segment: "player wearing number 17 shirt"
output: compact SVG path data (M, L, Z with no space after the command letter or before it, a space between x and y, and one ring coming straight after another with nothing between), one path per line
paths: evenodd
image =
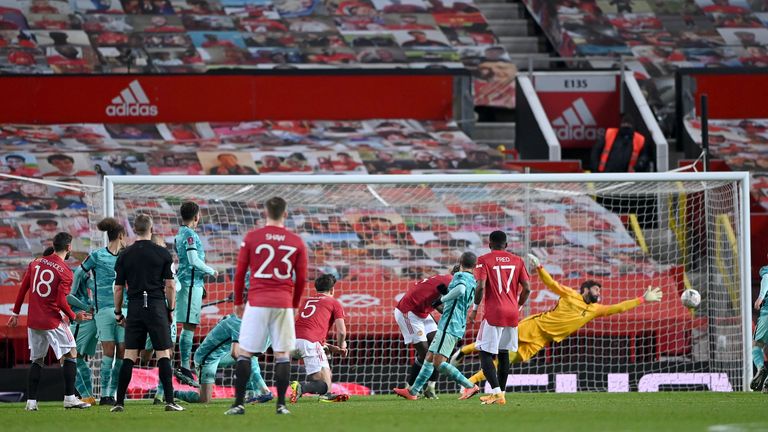
M484 298L484 317L477 337L476 348L480 350L481 365L491 389L491 394L480 398L483 404L505 404L505 390L509 369L509 351L515 352L518 348L518 333L519 309L526 301L530 292L529 276L522 258L506 251L508 239L503 231L493 231L489 237L489 246L492 251L479 257L475 271L478 286L474 309L470 316L473 321L478 307ZM498 355L498 373L493 361L493 355Z
M285 397L290 379L290 356L295 347L294 309L298 308L307 280L307 249L301 237L285 228L287 204L283 198L273 197L266 202L266 226L247 233L240 247L235 275L234 301L236 314L242 317L236 373L236 385L235 400L232 406L225 414L230 415L244 414L244 400L246 388L251 372L251 358L254 354L263 352L268 340L271 340L275 361L275 378L277 390L277 414L290 414L285 405ZM250 274L247 304L244 305L243 293L248 269Z
M63 360L62 365L65 386L63 406L67 409L75 408L79 409L91 407L75 397L76 360L77 356L76 341L71 332L67 320L80 320L91 319L90 314L83 312L74 313L67 302L67 296L70 292L74 275L64 261L70 255L72 235L62 232L56 235L53 240L53 251L48 250L49 254L34 260L30 263L24 276L8 324L12 328L18 326L18 319L25 296L29 291L28 323L28 340L32 363L29 374L26 410L37 411L37 392L41 376L44 359L50 346L57 359Z

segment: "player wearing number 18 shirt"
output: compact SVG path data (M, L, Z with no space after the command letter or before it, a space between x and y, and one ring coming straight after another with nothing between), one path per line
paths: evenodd
M247 233L240 247L235 275L234 301L236 314L242 317L236 373L236 385L235 402L225 414L230 415L244 414L244 400L247 383L251 373L251 356L262 352L270 339L275 359L275 376L277 391L277 414L290 414L285 405L285 396L290 380L290 354L295 348L294 309L298 308L306 284L307 274L307 250L302 238L284 227L287 216L285 199L274 197L266 201L266 226ZM251 270L247 304L244 305L243 294L247 270Z
M509 369L509 352L518 350L518 333L519 309L526 301L530 292L529 275L521 257L506 251L508 239L503 231L493 231L489 237L489 246L492 251L479 257L475 272L478 283L478 293L475 299L475 307L470 319L475 317L477 307L484 298L484 316L478 333L476 346L480 351L481 365L491 389L491 394L481 398L482 404L505 404L505 390ZM493 362L493 355L498 355L498 374Z
M75 395L76 361L77 356L76 343L66 320L62 316L62 312L70 321L91 319L90 315L84 312L74 313L67 302L67 296L70 292L74 275L64 261L70 255L72 235L62 232L56 235L53 240L53 251L41 258L36 259L30 263L24 276L8 324L12 328L18 326L18 319L25 296L29 291L28 322L27 320L30 355L32 362L29 374L26 410L37 411L37 392L41 376L44 359L50 346L57 359L63 360L62 367L65 385L63 408L87 408L91 405L79 400Z

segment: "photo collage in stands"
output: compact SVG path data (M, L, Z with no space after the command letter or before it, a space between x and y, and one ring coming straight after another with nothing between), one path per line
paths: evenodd
M357 68L468 69L474 74L475 105L514 108L514 82L517 70L477 7L469 0L125 0L100 1L81 0L0 0L0 73L196 73L218 68L294 69Z
M0 125L0 173L75 184L100 185L103 175L220 175L505 173L503 155L497 149L472 142L453 122L421 122L410 120L371 120L367 121L300 121L174 124L136 124ZM553 199L533 193L528 204L494 198L494 185L480 185L459 192L449 186L380 189L379 197L384 201L406 203L384 210L366 188L359 196L335 194L320 188L321 203L291 209L289 227L301 234L309 246L313 272L332 271L341 279L410 280L450 268L462 250L484 251L487 234L498 228L510 234L510 248L521 253L529 246L551 263L555 275L618 275L634 271L652 272L659 267L642 254L617 217L586 197ZM57 231L66 230L75 236L73 267L89 252L88 193L40 183L7 179L0 181L0 247L10 252L0 257L0 286L18 282L27 260L41 252ZM222 282L231 276L240 239L249 229L263 222L261 204L223 202L218 199L200 199L204 219L201 228L210 263L222 273ZM132 215L141 210L154 218L154 231L171 246L179 224L178 215L179 200L175 198L117 200L117 214ZM130 220L123 220L131 239Z
M768 66L768 2L759 0L522 0L560 54L567 57L580 56L630 56L636 59L625 63L640 80L650 104L659 112L674 112L674 73L679 68ZM618 66L618 62L592 61L594 67Z
M742 119L740 120L709 120L709 147L711 155L715 158L723 160L733 171L750 171L752 179L750 186L753 200L768 211L768 119ZM687 132L694 142L701 145L701 122L697 119L686 119L685 124Z

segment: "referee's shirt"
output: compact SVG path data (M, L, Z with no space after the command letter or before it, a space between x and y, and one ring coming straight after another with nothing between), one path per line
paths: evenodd
M171 254L164 248L148 240L138 240L119 254L115 266L116 276L115 285L127 286L128 312L126 318L125 345L126 349L142 349L145 345L148 334L156 350L164 350L172 347L169 328L170 324L165 294L165 281L173 279Z

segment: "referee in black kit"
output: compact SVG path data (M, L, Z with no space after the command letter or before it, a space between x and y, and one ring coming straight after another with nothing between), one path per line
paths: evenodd
M151 217L145 214L138 214L135 218L133 227L137 237L136 242L127 248L118 256L115 266L116 276L114 290L116 320L120 323L125 322L125 356L119 375L116 403L111 412L124 412L124 400L132 375L132 370L139 357L139 350L144 348L148 333L158 359L159 376L165 392L166 411L181 411L185 410L174 402L174 395L170 357L173 344L170 335L170 316L175 307L175 287L171 268L172 256L167 250L151 241L153 223ZM127 284L128 312L127 317L122 316L123 292Z

